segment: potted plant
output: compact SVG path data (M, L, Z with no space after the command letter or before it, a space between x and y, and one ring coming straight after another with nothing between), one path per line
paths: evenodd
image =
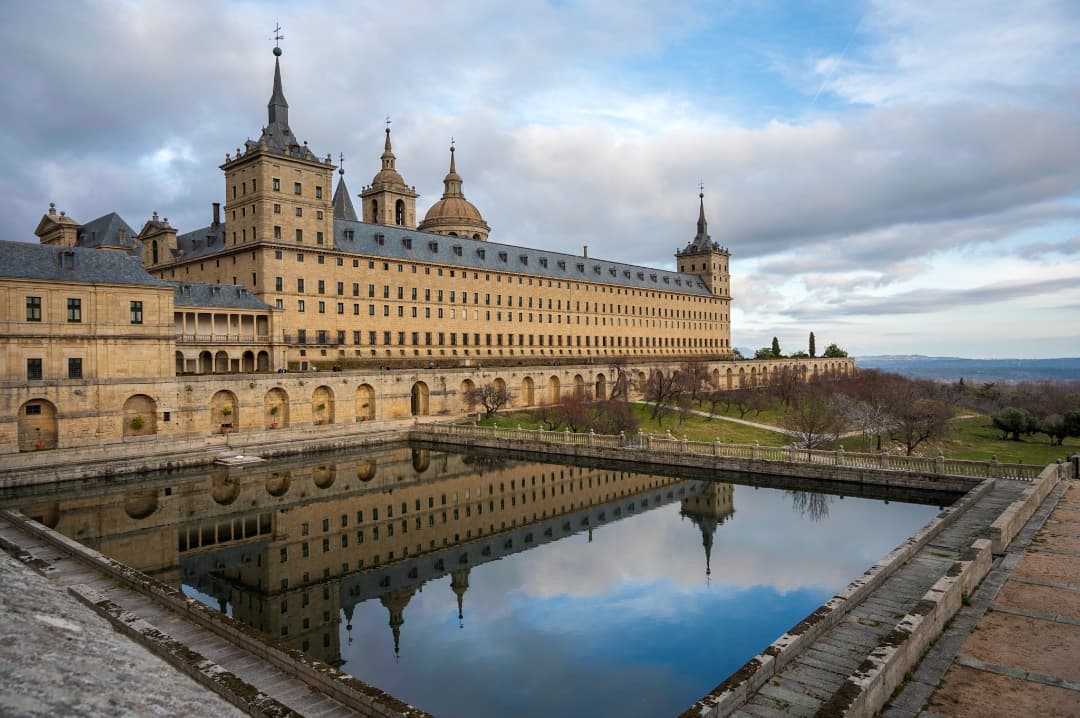
M140 415L136 415L130 419L129 424L130 428L135 432L139 432L143 428L144 424L144 420Z
M269 408L269 413L272 417L271 428L274 429L278 428L278 422L276 417L279 414L280 408L278 405L274 405Z
M326 403L318 403L315 408L316 412L319 416L318 415L317 423L321 425L325 423L325 417L321 416L326 407Z
M224 406L221 410L222 421L221 426L221 433L227 433L228 429L232 427L229 418L233 412L231 406Z

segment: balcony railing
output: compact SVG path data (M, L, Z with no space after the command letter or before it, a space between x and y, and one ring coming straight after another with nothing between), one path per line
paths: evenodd
M205 333L191 333L177 332L175 336L177 342L191 344L247 344L258 343L265 344L271 341L270 335L264 334Z

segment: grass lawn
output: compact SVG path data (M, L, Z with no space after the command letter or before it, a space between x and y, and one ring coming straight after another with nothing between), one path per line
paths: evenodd
M722 443L741 444L752 444L756 441L762 445L783 446L791 443L791 439L785 435L721 420L692 415L681 420L677 412L668 412L660 423L650 420L650 408L643 405L634 405L634 411L641 423L641 430L647 433L663 434L669 431L681 439L684 435L692 441L714 441L718 436ZM502 427L520 427L530 429L547 428L541 426L535 413L526 410L497 415L492 419L483 419L479 422L482 426L496 424Z
M1080 438L1067 438L1062 446L1051 446L1045 436L1040 434L1023 437L1022 441L1001 440L1001 432L993 428L989 417L982 416L953 421L954 430L951 436L933 445L933 451L925 450L920 453L927 454L940 452L948 458L987 461L996 455L999 462L1045 465L1073 454L1080 452Z
M725 408L722 404L717 406L716 414L774 426L780 426L785 412L783 405L779 400L770 401L766 399L766 405L759 412L749 411L742 417L734 407ZM697 409L707 412L711 410L710 402L701 402Z

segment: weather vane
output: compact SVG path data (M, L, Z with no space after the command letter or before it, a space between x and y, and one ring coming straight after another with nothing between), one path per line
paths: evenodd
M699 191L703 194L704 185L702 180L699 180Z
M388 114L385 121L387 131L388 130L390 129L391 123L392 122L391 118Z
M274 35L271 39L275 39L275 47L273 52L277 56L281 56L281 50L279 44L281 39L285 39L281 32L282 28L279 23L275 22Z
M343 153L339 153L339 174L343 175L345 173L343 165L344 163L344 158Z
M455 140L453 136L451 138L451 148L453 148L455 144Z

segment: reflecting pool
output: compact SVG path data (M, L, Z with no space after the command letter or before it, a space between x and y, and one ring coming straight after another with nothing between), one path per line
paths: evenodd
M417 448L399 448L289 460L185 475L151 476L131 484L18 500L22 511L90 546L176 586L253 627L439 716L675 716L932 518L939 506L809 492L805 485L732 476L729 482Z

